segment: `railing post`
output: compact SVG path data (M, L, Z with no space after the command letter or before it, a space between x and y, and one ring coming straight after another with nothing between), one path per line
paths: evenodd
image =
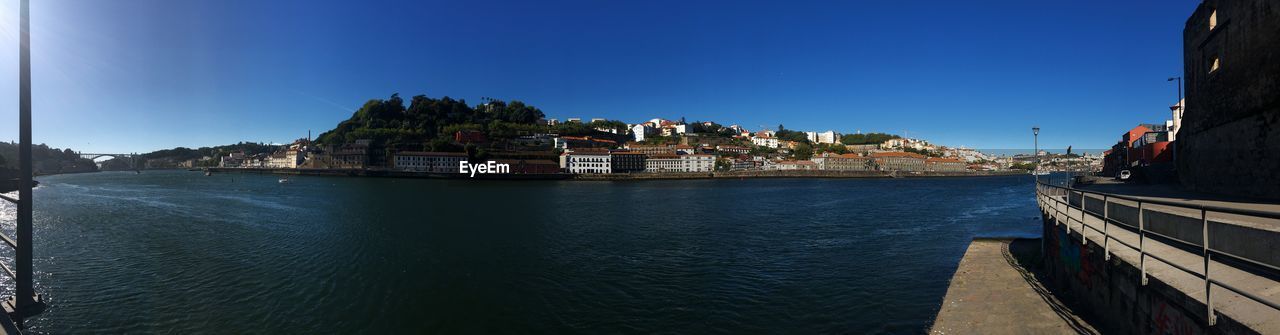
M1208 325L1212 326L1216 324L1216 318L1212 301L1211 288L1212 284L1210 274L1211 254L1207 216L1207 211L1201 208L1202 224L1202 249L1204 264L1204 281L1206 298L1207 318Z
M1070 224L1070 210L1071 208L1068 202L1063 202L1059 204L1062 205L1063 209L1062 213L1060 213L1063 217L1065 222L1064 223L1066 227L1069 236L1072 230ZM1067 197L1069 201L1069 194Z
M1143 206L1143 202L1139 201L1137 203L1138 212L1139 234L1140 242L1139 240L1140 261L1141 281L1141 285L1146 286L1148 282L1147 274L1145 270L1145 228Z
M1086 197L1083 191L1079 191L1081 197L1080 216L1081 216L1080 220L1081 228L1080 230L1082 239L1082 246L1087 246L1087 226L1085 222L1086 218Z
M1104 194L1103 197L1104 205L1103 217L1104 229L1103 228L1104 241L1103 245L1104 247L1104 259L1108 261L1110 260L1109 243L1109 200L1108 195Z

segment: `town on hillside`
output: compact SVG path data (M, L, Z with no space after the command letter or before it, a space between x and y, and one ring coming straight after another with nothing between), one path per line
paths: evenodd
M995 156L970 148L936 145L926 140L881 133L840 134L834 131L793 131L780 125L775 129L749 130L738 125L723 126L711 121L688 122L658 118L632 124L598 118L586 120L574 117L563 121L539 117L523 130L515 133L487 130L482 127L463 127L428 141L391 143L377 138L354 138L340 143L302 138L271 151L219 150L215 155L183 159L155 158L146 160L147 168L179 167L183 168L272 169L389 171L430 174L458 174L464 161L505 163L513 174L562 174L583 175L616 174L704 173L726 171L807 171L874 172L893 174L949 173L953 174L1025 170L1058 171L1101 171L1102 156L1048 154L1042 151L1037 155Z

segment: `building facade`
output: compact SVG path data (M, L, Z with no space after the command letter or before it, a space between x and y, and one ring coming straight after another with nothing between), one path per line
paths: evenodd
M1280 42L1280 13L1275 0L1204 0L1187 20L1183 33L1183 51L1186 100L1173 156L1179 181L1188 188L1205 192L1280 200L1280 187L1265 187L1261 185L1280 185L1280 131L1280 76L1280 52L1275 51Z
M393 168L404 171L424 172L435 173L459 173L461 162L467 160L467 155L464 153L450 152L420 152L407 151L394 154Z
M818 170L818 167L816 163L812 161L782 161L778 162L776 168L779 170Z
M648 155L674 155L676 152L673 146L667 145L641 145L633 143L629 143L625 146L629 151L641 153Z
M771 137L760 137L758 136L751 139L753 145L770 148L779 148L779 142L777 138Z
M875 165L872 159L854 154L843 154L839 155L825 154L820 157L815 157L811 159L817 166L818 170L845 171L871 171L875 170Z
M644 153L624 151L613 151L609 153L611 168L611 173L621 173L644 172L647 167L645 162L647 157Z
M713 171L715 162L715 157L711 155L694 154L692 155L658 155L650 156L646 161L646 172L656 173L669 172L709 172Z
M561 164L567 172L575 174L607 174L612 173L611 154L606 151L583 151L579 152L566 152L561 155Z
M962 172L967 171L967 163L961 160L953 158L927 158L925 162L926 164L926 171L935 172Z
M926 170L925 161L926 157L918 154L906 152L881 152L879 153L873 153L870 157L874 159L879 170L884 171L898 171L917 172Z

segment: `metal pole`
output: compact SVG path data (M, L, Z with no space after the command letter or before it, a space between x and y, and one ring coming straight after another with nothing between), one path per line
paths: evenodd
M1139 243L1140 259L1141 285L1144 286L1148 283L1145 264L1145 229L1143 208L1143 204L1140 200L1137 204L1138 212L1139 230L1138 234L1140 239Z
M1216 325L1216 315L1215 315L1212 301L1210 272L1211 254L1207 216L1207 210L1201 209L1202 221L1202 240L1204 267L1204 282L1206 293L1207 321L1210 326Z
M1103 197L1104 205L1103 215L1104 229L1103 228L1104 241L1103 245L1104 247L1104 260L1110 261L1109 242L1109 199L1108 195L1104 194Z
M18 216L15 239L17 244L15 251L16 278L15 307L17 316L14 321L21 328L24 317L29 308L34 306L32 238L32 200L33 172L32 149L32 114L30 48L29 0L20 0L20 75L19 114L20 141L19 152L21 183L19 189Z

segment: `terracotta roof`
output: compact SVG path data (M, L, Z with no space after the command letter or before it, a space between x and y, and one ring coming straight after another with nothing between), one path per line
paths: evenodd
M653 154L648 156L649 159L678 159L679 157L678 155L672 154Z
M674 148L677 149L693 149L694 147L687 145L675 145Z
M928 163L965 163L962 161L957 159L951 158L927 158L926 161Z
M927 158L924 156L919 154L907 152L880 152L878 153L872 153L871 157L881 158L888 157L899 157L922 158Z

